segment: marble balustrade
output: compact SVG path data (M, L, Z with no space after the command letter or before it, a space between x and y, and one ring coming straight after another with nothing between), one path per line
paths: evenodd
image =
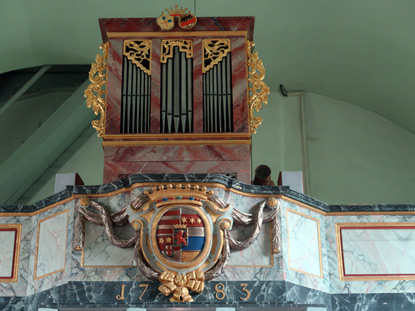
M264 224L258 239L251 247L243 251L232 252L228 267L220 277L208 283L203 294L196 296L194 304L203 305L209 303L233 305L242 305L246 303L289 305L293 304L324 305L329 310L393 310L380 308L395 303L395 310L413 310L415 306L415 205L370 205L354 206L328 205L284 187L264 187L247 185L220 175L170 175L149 174L145 175L133 175L113 183L100 186L75 186L30 206L0 206L0 310L32 310L31 307L66 306L84 307L90 304L105 306L139 306L143 304L168 304L168 300L158 292L157 285L146 280L134 266L133 249L120 249L109 242L101 226L86 223L85 245L83 251L74 251L72 246L75 206L79 197L88 196L116 212L127 206L138 195L155 184L182 183L205 183L219 197L240 211L251 212L265 199L276 196L280 203L281 246L278 254L272 254L270 224ZM116 228L116 236L127 238L134 233L130 225ZM233 230L243 236L250 228L239 228ZM117 300L122 288L124 288L124 300ZM354 309L358 303L361 309Z

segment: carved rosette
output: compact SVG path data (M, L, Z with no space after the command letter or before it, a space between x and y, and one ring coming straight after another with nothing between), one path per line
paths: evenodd
M230 39L207 39L202 41L203 49L203 73L207 72L215 65L219 63L223 58L227 56L231 49Z
M248 65L248 80L249 86L248 90L249 94L249 108L250 130L250 134L256 134L256 130L263 121L262 117L254 116L254 110L258 113L263 104L266 105L268 100L268 95L270 94L270 90L263 80L265 76L265 70L262 62L259 58L257 51L253 52L254 42L248 41L247 47Z
M186 54L186 58L192 58L193 56L193 45L191 40L162 40L161 43L161 63L166 63L168 58L172 58L173 57L174 47L178 45L180 53L181 52L185 52Z
M98 54L96 56L95 62L91 64L91 68L89 72L89 77L90 83L84 93L84 96L86 99L88 109L92 107L95 115L101 114L99 120L93 120L91 123L98 133L98 137L102 137L105 131L106 107L106 80L107 70L108 48L108 43L104 43L99 47L104 51L102 56Z
M139 68L149 75L151 75L151 40L124 40L124 49L123 54Z

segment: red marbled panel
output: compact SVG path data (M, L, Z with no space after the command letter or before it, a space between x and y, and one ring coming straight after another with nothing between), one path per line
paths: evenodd
M161 40L159 39L152 39L152 60L151 69L152 73L151 80L151 118L150 122L151 124L150 133L160 133L160 82L161 78L160 76Z
M203 59L202 44L202 38L194 38L193 41L193 93L194 121L193 121L195 133L203 133L203 98L202 75L202 63Z
M123 39L114 39L109 42L108 66L107 85L107 96L106 127L105 134L120 134L120 119L121 97L122 73L122 63Z
M215 173L220 174L237 173L237 179L245 183L250 183L250 161L198 161L166 162L117 162L115 166L112 162L105 162L104 177L104 183L108 183L117 180L119 175L124 174L128 175L133 174L159 173L163 174L184 173Z
M237 161L250 160L250 145L183 145L179 146L169 145L158 146L128 146L118 147L108 146L104 147L104 160L110 162L150 161Z
M247 31L247 39L252 41L253 39L255 17L198 17L198 22L191 31ZM163 32L156 23L156 18L103 18L99 20L103 42L108 42L107 32ZM177 21L174 28L165 32L189 32L189 30L184 30L179 27Z
M233 120L234 132L245 133L249 132L248 117L247 85L247 67L245 38L231 38L232 60L232 79L233 113Z

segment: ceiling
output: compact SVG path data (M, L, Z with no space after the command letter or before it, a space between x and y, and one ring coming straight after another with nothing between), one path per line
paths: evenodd
M377 113L415 134L415 0L353 0L343 1L321 0L219 0L173 1L155 0L150 1L136 0L74 0L70 1L56 0L25 1L21 0L1 0L0 5L0 21L3 30L0 34L2 45L0 52L0 73L18 69L48 64L89 64L94 60L101 38L98 25L98 17L157 17L165 8L177 4L187 7L200 16L256 16L254 41L267 71L266 82L274 92L282 83L288 91L300 90L319 94L348 102Z

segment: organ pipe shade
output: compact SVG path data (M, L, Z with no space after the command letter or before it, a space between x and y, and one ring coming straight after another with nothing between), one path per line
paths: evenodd
M202 75L203 85L203 128L204 132L233 132L233 111L232 88L231 78L232 74L231 69L231 54L229 53Z
M120 133L150 133L150 117L151 113L150 109L151 105L150 101L151 97L151 76L124 55L123 60L122 87L121 113L120 120Z
M160 129L161 133L188 133L193 132L193 58L186 57L186 52L180 50L179 46L174 46L172 57L168 57L165 63L161 63L161 78L160 99L161 103L160 116Z

